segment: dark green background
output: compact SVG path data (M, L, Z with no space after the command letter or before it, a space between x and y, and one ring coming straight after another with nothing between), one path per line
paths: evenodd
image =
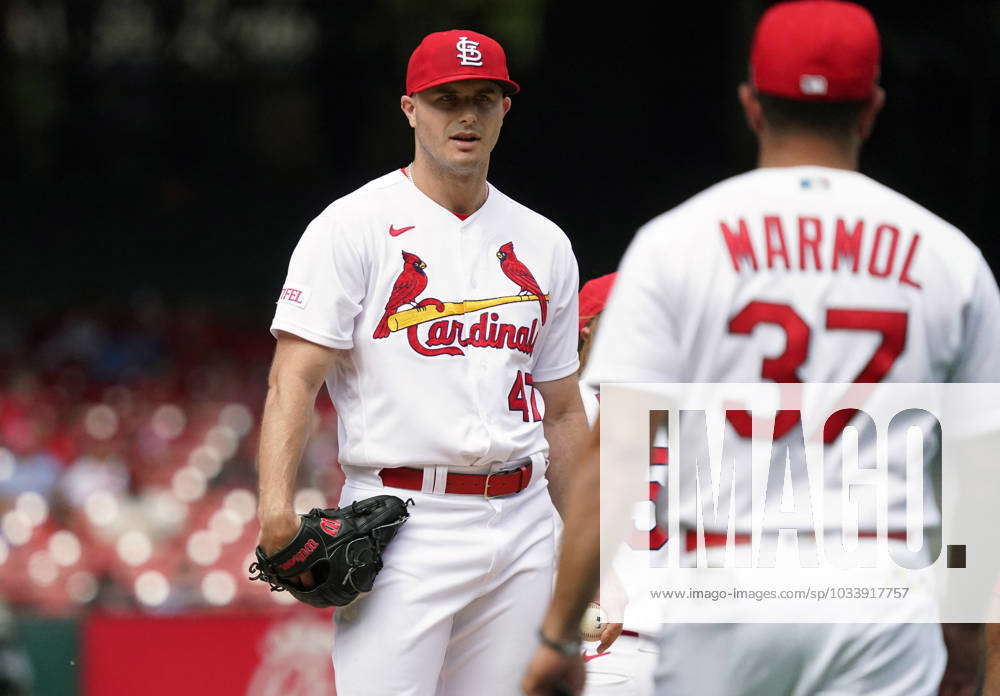
M80 690L78 686L80 666L79 647L80 622L76 619L25 615L18 618L16 625L18 640L30 659L34 675L34 695L39 696L76 696Z

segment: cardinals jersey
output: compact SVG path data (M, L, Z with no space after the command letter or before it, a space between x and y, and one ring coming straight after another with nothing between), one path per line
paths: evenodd
M860 173L814 166L759 169L722 182L642 227L626 253L583 378L592 385L618 381L673 382L927 382L1000 380L1000 299L995 281L980 252L961 232L913 202ZM905 523L905 486L893 486L890 478L889 529ZM697 499L681 485L680 524L695 526ZM737 496L736 531L750 531L751 518L748 496ZM726 448L750 447L737 422L726 425ZM935 500L925 499L925 525L934 526L940 518ZM720 493L718 509L729 510L729 491Z
M308 226L293 254L271 328L272 333L284 331L325 347L351 351L331 369L325 381L338 413L341 464L372 467L421 466L478 467L548 451L542 430L544 402L534 385L572 375L577 369L577 264L567 237L557 226L491 187L483 207L463 220L421 193L401 171L395 171L334 202Z

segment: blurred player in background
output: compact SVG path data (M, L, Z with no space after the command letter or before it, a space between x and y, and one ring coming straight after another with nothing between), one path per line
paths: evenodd
M518 85L509 79L504 50L491 38L472 31L454 30L427 35L410 57L401 109L414 133L415 160L336 201L308 226L292 257L271 330L277 342L263 418L259 459L261 544L269 554L287 543L300 527L292 503L293 484L318 389L325 381L339 416L340 461L346 476L340 505L384 493L415 500L410 517L384 556L385 564L372 592L336 612L333 654L337 691L342 696L506 695L515 692L520 669L538 642L534 630L550 594L556 540L546 468L556 497L559 477L573 467L566 447L587 429L577 383L578 268L568 239L556 225L505 196L486 181L490 156Z
M586 666L586 682L583 696L648 696L652 695L653 675L657 653L656 638L662 625L629 611L628 597L636 589L633 582L638 575L633 566L643 567L655 563L647 558L648 554L667 554L667 536L656 523L655 511L649 508L655 505L666 482L666 450L665 433L661 433L651 450L650 471L650 499L636 514L649 518L651 528L636 527L625 541L625 546L616 561L614 571L605 576L606 583L610 578L619 579L622 587L602 587L600 603L609 608L609 602L619 601L624 607L625 624L610 624L606 631L620 631L619 635L602 636L600 643L585 641L583 658ZM612 273L590 280L582 286L579 297L580 317L580 364L583 371L605 305L617 274ZM589 423L596 424L599 404L598 394L592 387L581 382L580 388ZM618 594L610 599L608 594Z
M1000 293L982 254L960 231L903 196L857 172L861 148L886 98L878 83L880 48L877 29L868 11L853 3L804 0L773 5L758 23L750 60L750 81L739 88L740 103L759 144L759 169L720 183L643 227L626 253L585 373L586 381L728 382L764 380L779 382L996 382L1000 377ZM979 629L962 627L948 663L941 628L934 624L749 624L668 624L663 632L656 681L657 694L761 695L869 694L891 695L973 694L977 684ZM563 552L554 602L542 627L552 641L567 638L595 581L597 550L595 526L575 500L566 531L582 541ZM550 694L559 678L573 685L577 665L542 648L523 682L529 694ZM905 545L905 495L896 489L889 503L889 544ZM746 538L750 528L749 510L737 509L735 533ZM744 442L745 423L728 424L726 442ZM682 491L680 523L690 531L698 522L686 512ZM858 530L859 543L873 542L874 524ZM936 508L924 520L931 534L940 521ZM718 509L729 510L729 491L719 496Z

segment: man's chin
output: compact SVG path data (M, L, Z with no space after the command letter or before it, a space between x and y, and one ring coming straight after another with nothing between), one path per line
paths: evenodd
M489 157L484 157L479 153L461 153L456 155L452 155L447 158L446 164L453 172L463 174L472 174L480 171L488 165Z

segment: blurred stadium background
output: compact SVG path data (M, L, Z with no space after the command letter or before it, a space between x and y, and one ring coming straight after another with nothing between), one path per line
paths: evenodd
M253 457L272 344L267 328L290 252L306 223L332 200L409 160L413 137L397 111L407 56L425 32L464 25L492 34L507 47L513 77L523 84L494 157L491 179L500 189L558 222L575 242L583 279L610 272L638 225L715 181L753 167L754 146L737 110L734 90L743 75L750 29L767 0L665 6L668 18L654 21L638 7L609 16L563 0L330 2L298 0L8 0L0 5L0 102L5 299L0 306L0 693L105 696L170 693L265 696L331 694L327 616L289 606L284 596L245 579L256 535ZM996 117L1000 1L960 3L867 2L882 27L887 107L862 162L865 171L961 227L983 248L996 273L1000 247L996 234L999 130ZM297 504L302 510L335 503L339 489L335 413L324 392L319 399L315 433L303 463Z

